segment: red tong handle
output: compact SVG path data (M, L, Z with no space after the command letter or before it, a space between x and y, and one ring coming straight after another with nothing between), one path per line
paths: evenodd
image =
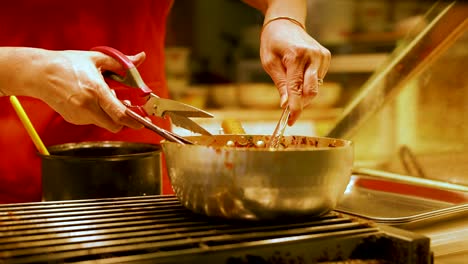
M98 46L91 49L92 51L96 51L101 52L115 59L125 68L126 72L126 76L122 76L123 78L124 79L129 77L128 75L130 74L135 75L131 77L136 77L137 79L142 80L141 77L136 69L136 67L128 57L124 54L118 50L111 47L105 46ZM148 86L141 81L141 83L135 83L139 86L138 87L134 87L141 90L145 96L150 94L152 91Z
M113 87L116 94L118 98L123 98L127 99L134 104L145 104L147 97L153 91L143 82L141 77L136 69L136 67L130 59L124 54L118 50L111 47L105 46L98 46L93 48L90 50L100 52L105 54L115 59L124 67L125 71L125 76L118 75L122 81L119 81L106 77L106 81L108 85ZM124 104L129 108L143 116L149 116L140 105L136 105ZM132 82L132 88L128 90L128 84L124 82L130 78L137 79L137 82ZM117 75L116 73L112 73L113 75Z

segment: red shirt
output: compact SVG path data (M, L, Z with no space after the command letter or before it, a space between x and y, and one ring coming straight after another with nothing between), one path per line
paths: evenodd
M0 46L21 46L36 47L55 50L88 50L95 46L103 45L111 46L130 56L144 50L147 56L139 70L145 83L161 97L167 97L168 93L164 74L164 39L167 16L173 0L85 0L73 1L53 0L39 1L15 0L2 2L0 10ZM0 97L0 203L41 201L40 158L26 131L16 115L7 97ZM134 130L127 128L116 134L92 125L79 126L68 123L45 103L29 97L19 97L21 102L32 122L46 146L71 142L110 140L118 140L153 143L158 143L162 138L147 129ZM163 179L163 192L170 192L168 181ZM163 121L162 127L169 128L169 122Z

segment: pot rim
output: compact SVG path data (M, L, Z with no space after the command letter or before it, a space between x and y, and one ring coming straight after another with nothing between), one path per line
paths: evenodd
M140 156L147 156L154 155L156 152L161 154L162 150L161 145L152 143L137 142L117 141L85 141L83 142L73 142L54 145L46 147L50 153L49 155L45 155L40 153L36 153L42 158L47 159L76 159L76 158L89 160L93 159L97 159L108 158L106 159L122 158ZM147 148L137 153L110 155L88 156L62 155L54 154L54 152L61 151L66 151L76 149L82 149L91 148L93 147L111 148L122 147L132 147L136 148L140 147Z

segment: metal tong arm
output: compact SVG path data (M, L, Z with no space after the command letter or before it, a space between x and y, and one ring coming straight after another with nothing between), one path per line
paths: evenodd
M169 141L174 142L181 144L187 144L191 145L194 144L190 141L176 134L161 128L157 126L151 122L142 117L138 114L131 110L131 109L127 108L125 113L135 119L142 124L147 128L158 134L162 137Z
M290 111L289 106L286 106L283 110L280 118L277 124L270 140L267 145L268 149L269 148L277 149L279 146L289 119Z
M161 98L151 94L147 102L143 107L146 112L161 117L168 113L173 113L180 116L187 117L213 118L213 115L207 112L190 105L173 100L169 99Z

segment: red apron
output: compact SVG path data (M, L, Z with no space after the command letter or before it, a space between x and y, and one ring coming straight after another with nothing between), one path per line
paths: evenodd
M167 16L173 0L88 0L72 1L54 0L38 1L16 0L3 2L0 11L0 46L26 46L57 50L88 50L95 46L104 45L113 47L130 56L141 51L146 51L147 58L139 68L140 73L147 84L161 97L169 97L164 74L164 39ZM40 159L34 146L11 106L8 97L0 97L0 203L41 201L41 190ZM115 134L92 125L77 126L66 122L46 104L33 98L19 97L21 102L46 146L71 142L102 140L119 140L136 142L159 143L161 138L147 129L135 130L126 128ZM167 176L163 176L163 194L172 192ZM158 119L159 125L167 129L171 126L168 121Z

